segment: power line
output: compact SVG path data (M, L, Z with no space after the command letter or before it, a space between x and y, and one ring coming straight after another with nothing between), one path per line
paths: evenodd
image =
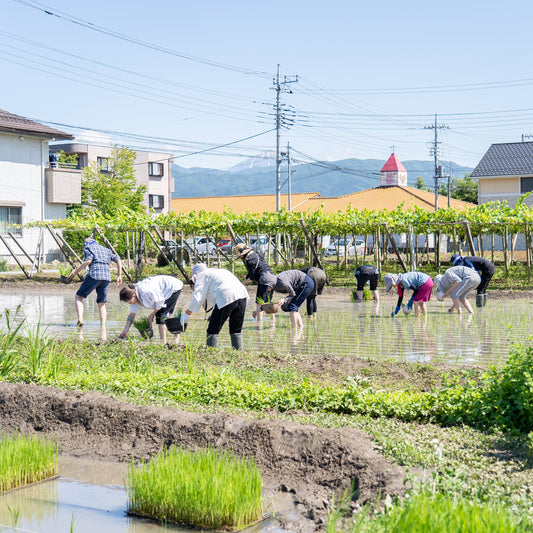
M266 78L272 75L266 72L245 68L239 67L202 58L167 48L120 33L84 20L36 1L30 0L13 0L13 1L30 8L38 10L47 15L56 17L60 19L96 32L106 35L169 55L223 69L238 72L246 75Z

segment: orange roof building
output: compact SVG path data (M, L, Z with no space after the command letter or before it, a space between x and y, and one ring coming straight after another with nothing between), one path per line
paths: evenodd
M299 212L314 211L321 208L326 212L334 212L345 211L349 208L360 210L368 209L374 211L379 211L385 209L392 211L403 205L403 210L410 210L416 206L429 211L434 211L435 198L434 193L407 186L407 173L405 168L394 152L389 158L381 170L381 186L336 197L323 197L318 193L297 193L291 195L291 210ZM238 215L247 212L254 212L259 213L276 211L276 194L264 195L232 196L188 198L172 198L172 209L177 213L186 213L203 210L210 212L222 213L229 208ZM450 206L461 211L475 205L470 203L450 198ZM439 195L438 200L438 207L443 208L449 206L447 197ZM287 207L289 202L286 194L281 197L281 205Z
M417 206L428 211L434 211L434 193L404 186L382 186L337 197L323 197L316 193L299 193L291 195L291 205L293 211L304 212L309 210L314 211L322 208L324 212L332 212L345 211L349 208L360 210L367 209L377 211L385 209L394 210L403 204L403 210L409 210ZM225 196L217 197L179 198L172 198L172 209L177 213L186 213L203 210L210 212L222 213L229 208L238 215L247 212L255 212L259 213L276 211L276 194L270 195ZM450 206L461 211L475 205L470 203L450 198ZM448 198L439 194L438 204L441 209L448 206ZM287 195L282 195L282 206L287 207Z

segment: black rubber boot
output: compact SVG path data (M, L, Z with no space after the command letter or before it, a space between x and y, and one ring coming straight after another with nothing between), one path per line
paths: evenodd
M477 294L476 297L476 307L483 307L484 305L485 295L483 294Z
M242 336L244 335L241 333L233 333L235 334L230 334L231 343L232 347L236 350L242 350L243 340Z
M483 306L485 306L487 301L487 294L485 293L483 293Z
M206 345L208 347L217 348L219 343L219 335L217 334L207 334Z

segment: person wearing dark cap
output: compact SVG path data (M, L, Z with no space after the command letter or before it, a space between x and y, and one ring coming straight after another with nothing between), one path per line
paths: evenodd
M243 243L240 243L235 246L235 251L236 259L242 259L248 273L242 283L245 284L256 281L257 285L256 300L257 308L254 312L254 316L258 321L262 320L263 313L261 309L261 303L269 303L269 296L268 287L260 283L261 276L267 272L274 275L264 257Z
M354 270L354 275L357 280L357 285L356 292L358 301L363 301L363 290L366 283L370 284L370 290L375 301L379 303L379 294L377 288L380 276L379 271L374 265L361 265Z
M466 266L472 268L477 271L480 276L481 281L476 290L476 306L481 307L485 306L487 297L486 291L491 280L495 272L495 265L490 261L482 257L474 256L463 257L455 253L450 259L453 266Z
M313 290L306 299L307 316L311 319L315 319L317 314L317 309L316 296L322 294L325 285L327 281L326 273L322 269L312 266L308 266L300 270L308 275L313 281L315 286Z

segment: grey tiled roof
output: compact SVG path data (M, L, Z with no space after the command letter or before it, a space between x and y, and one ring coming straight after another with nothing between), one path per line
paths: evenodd
M43 137L61 139L74 139L74 136L64 132L25 118L0 109L0 132L5 132L19 134L33 135Z
M533 176L533 142L517 142L515 143L509 143L493 144L482 158L471 174L472 178L496 176Z

